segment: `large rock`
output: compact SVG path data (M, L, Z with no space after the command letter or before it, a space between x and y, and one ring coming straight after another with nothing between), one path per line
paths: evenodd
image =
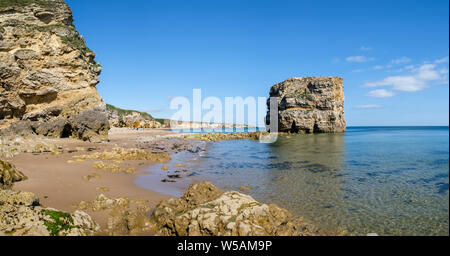
M190 187L182 198L172 199L162 201L156 208L152 216L152 220L155 224L157 234L162 235L195 236L228 236L232 235L249 236L259 235L268 236L278 236L283 235L287 236L316 235L316 229L312 226L304 223L301 218L294 218L287 210L282 209L275 205L270 205L259 203L251 197L237 192L232 191L224 193L208 182L204 182L199 184L195 184Z
M35 134L53 137L72 137L88 140L106 140L109 127L105 105L96 90L101 70L101 66L94 60L96 54L86 47L83 37L79 34L72 23L72 12L64 0L44 0L36 1L29 0L25 1L8 1L0 4L0 133L5 134L12 133Z
M72 214L59 211L55 209L42 207L37 196L30 192L10 190L14 182L25 180L26 176L19 171L12 165L7 162L0 160L0 236L8 235L15 236L80 236L93 235L100 230L99 226L93 221L89 215L82 211L76 211Z
M73 213L62 212L55 209L42 207L39 203L39 199L32 193L28 192L20 192L9 190L0 190L0 236L4 235L17 236L84 236L93 235L99 231L99 226L93 221L89 215L82 211L76 211Z
M5 161L1 160L0 161L0 189L10 189L13 185L13 183L21 181L28 179L27 178L24 174L16 169L15 166Z
M278 131L283 132L316 133L328 133L343 132L347 129L344 114L344 104L343 79L339 77L298 77L290 78L273 86L270 91L270 97L277 97L278 103ZM268 101L269 110L266 119L266 124L270 126L270 102Z

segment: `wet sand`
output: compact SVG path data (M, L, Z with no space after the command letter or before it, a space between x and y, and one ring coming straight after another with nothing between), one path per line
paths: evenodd
M51 153L21 153L8 160L29 178L25 181L16 183L13 189L33 192L39 197L42 205L69 212L73 212L81 201L93 201L100 193L110 197L123 197L131 199L147 199L152 208L162 200L171 196L137 186L134 182L138 175L146 174L145 170L156 163L149 161L134 160L124 161L119 165L124 168L133 167L138 171L134 174L113 173L93 168L94 160L89 160L77 162L73 156L91 154L89 153L108 151L115 147L133 148L138 147L143 143L150 142L162 145L167 142L167 138L180 136L178 134L162 129L151 129L138 131L126 129L111 129L109 136L110 142L100 143L92 143L69 139L57 139L58 145L63 146L64 152L58 155ZM102 228L106 228L108 215L106 211L98 212L87 211ZM82 177L95 173L101 178L93 178L88 181ZM97 188L109 188L108 192L101 191ZM69 149L78 148L78 151L70 153ZM169 151L163 149L160 151Z

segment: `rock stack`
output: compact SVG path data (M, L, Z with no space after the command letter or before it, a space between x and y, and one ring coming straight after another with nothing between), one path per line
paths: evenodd
M339 77L297 77L288 79L283 82L273 85L270 91L270 97L276 97L278 104L278 131L282 132L305 133L334 133L345 132L346 128L346 124L344 114L344 104L343 79ZM266 124L270 126L270 103L268 100L268 106L269 110L266 119Z

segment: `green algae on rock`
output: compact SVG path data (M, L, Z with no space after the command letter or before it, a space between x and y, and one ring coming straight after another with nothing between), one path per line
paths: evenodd
M29 192L20 192L9 190L0 190L0 235L23 236L90 236L99 231L99 226L93 221L89 215L82 211L76 211L73 213L62 212L51 208L46 208L40 205L38 197Z

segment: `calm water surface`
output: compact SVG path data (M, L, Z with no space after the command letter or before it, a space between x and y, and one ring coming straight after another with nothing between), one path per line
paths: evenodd
M349 127L346 134L292 135L280 138L275 144L264 144L248 140L234 140L209 144L207 154L190 163L190 167L199 174L196 179L207 180L226 190L238 190L240 185L252 185L252 190L246 192L258 200L267 203L275 203L325 229L341 226L351 233L361 235L369 233L377 233L381 235L449 235L449 127Z

